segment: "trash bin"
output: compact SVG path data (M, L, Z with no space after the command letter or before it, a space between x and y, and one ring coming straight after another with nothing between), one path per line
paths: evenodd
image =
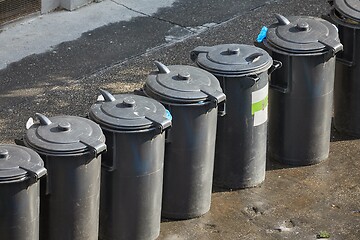
M215 76L201 69L190 66L178 65L166 66L158 62L155 62L159 70L150 73L144 86L144 90L145 94L161 102L171 113L173 117L172 127L167 136L165 152L162 215L165 218L180 219L186 219L200 216L209 211L211 200L212 184L218 105L224 101L226 97L222 91L219 83Z
M103 155L100 206L100 224L99 239L103 240L138 239L149 240L157 238L160 232L161 210L165 140L165 130L171 126L171 119L163 105L151 98L129 94L111 95L108 91L100 90L104 100L95 103L90 110L89 117L100 125L105 135L108 151Z
M43 162L39 155L34 151L25 147L14 145L8 145L2 144L0 147L0 211L1 215L0 222L0 238L6 240L38 240L39 238L40 184L39 179L47 173Z
M354 136L360 137L360 83L359 79L360 73L360 67L359 63L360 57L360 1L338 0L333 0L333 8L330 14L330 18L333 23L336 24L339 30L339 37L344 46L344 51L338 54L336 61L335 79L334 98L334 125L337 130Z
M48 118L41 114L36 114L40 123L29 124L28 129L24 137L24 144L39 153L43 160L48 171L47 177L43 179L42 183L40 217L40 239L45 240L98 240L99 211L100 185L101 153L106 150L105 139L101 129L97 124L90 120L84 118L73 116L59 116Z
M317 163L327 158L329 153L331 123L335 66L335 54L343 49L338 37L337 28L327 21L316 17L298 16L286 17L276 14L278 22L269 27L266 38L263 42L273 59L277 60L282 62L282 68L274 72L271 76L269 95L269 106L268 151L270 157L281 162L292 165L308 165Z
M194 49L191 53L191 58L200 67L210 72L216 76L220 82L220 84L227 97L226 106L226 115L218 120L215 157L214 174L214 185L227 188L243 188L256 186L263 182L265 178L267 133L268 101L268 70L272 71L276 68L281 66L281 63L277 62L273 64L273 60L265 50L253 46L240 44L224 44L211 47L205 47L201 46Z

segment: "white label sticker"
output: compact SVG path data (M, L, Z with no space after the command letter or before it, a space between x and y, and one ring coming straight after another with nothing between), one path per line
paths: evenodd
M254 126L258 126L266 122L268 118L268 84L266 84L266 86L252 93L252 113L254 116Z

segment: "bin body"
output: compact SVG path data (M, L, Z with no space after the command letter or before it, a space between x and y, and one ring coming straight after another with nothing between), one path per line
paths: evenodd
M282 62L282 68L272 74L269 95L269 132L268 153L271 158L289 165L305 165L316 164L328 157L330 140L331 120L335 66L335 54L343 48L338 39L337 29L327 21L311 17L290 17L286 19L278 14L278 23L269 28L268 36L264 43L273 58Z
M333 94L335 66L335 59L333 58L326 60L324 55L307 57L287 56L273 53L273 58L283 62L283 67L271 75L272 87L269 94L270 107L269 116L269 154L271 158L287 164L296 165L308 165L317 163L327 158L329 153L331 125ZM285 87L287 89L285 94L282 90Z
M100 217L100 228L99 239L103 240L122 239L141 239L145 240L156 239L160 232L161 210L165 140L165 129L171 125L171 119L166 117L166 110L161 104L154 100L146 97L127 94L114 95L112 100L99 101L92 106L89 117L99 123L105 135L108 150L103 156L101 184ZM129 100L134 101L132 106L123 103ZM106 92L102 91L104 95L113 96Z
M182 105L174 105L163 103L171 112L173 119L173 124L168 141L166 145L164 179L164 192L162 210L162 215L167 218L182 219L193 218L204 214L210 210L214 161L214 154L216 134L217 116L217 109L210 104L186 106Z
M163 197L162 208L162 217L176 219L186 219L200 216L208 212L210 208L214 159L217 117L217 108L218 104L224 101L225 97L216 78L212 75L203 70L189 66L168 66L158 65L159 70L150 74L144 87L145 94L161 102L171 113L173 117L172 127L167 136L165 152Z
M358 137L360 136L360 82L358 81L360 74L360 68L359 64L360 56L360 49L359 45L360 39L360 2L358 1L349 2L346 6L343 1L336 0L333 1L334 7L330 14L330 19L338 27L340 40L344 46L344 51L337 55L335 77L334 100L334 125L337 130L344 133Z
M218 79L223 90L227 97L226 104L226 115L218 119L214 171L214 185L231 189L253 187L258 185L263 182L265 178L266 158L267 132L268 69L272 66L272 58L263 50L253 46L237 44L225 44L211 47L197 47L192 52L192 57L198 66L214 74Z
M76 239L80 240L91 239L97 239L98 234L99 216L100 186L101 156L95 158L89 154L78 156L52 156L40 154L44 160L45 164L48 169L48 179L43 181L41 194L40 239L61 239L65 240Z
M48 170L48 176L42 180L41 195L40 224L40 239L67 240L93 240L98 239L100 184L101 154L106 148L104 136L99 126L90 120L78 117L70 116L60 116L49 118L39 114L40 123L33 124L27 131L24 138L25 145L34 149L44 159L45 165Z
M0 210L1 214L0 225L0 233L1 239L22 240L39 240L39 223L40 201L40 183L39 178L46 174L43 162L38 154L32 150L24 147L12 145L0 145Z

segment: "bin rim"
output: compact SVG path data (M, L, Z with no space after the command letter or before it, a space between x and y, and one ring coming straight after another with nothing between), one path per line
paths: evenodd
M330 18L334 23L335 24L343 26L354 29L360 29L360 21L356 24L351 23L347 22L346 21L345 19L341 19L336 13L341 13L336 10L337 9L332 9L330 12L329 16Z
M338 11L341 15L356 22L358 22L359 25L360 23L360 2L355 0L332 0L332 4L334 9Z
M206 70L216 76L225 77L245 77L254 75L258 75L270 69L273 63L271 56L264 50L253 45L241 44L219 44L221 45L205 46L200 46L191 51L191 59L201 68Z
M105 138L99 125L91 120L84 118L75 116L61 115L48 118L41 114L36 114L40 121L39 123L33 123L27 130L24 136L24 144L42 155L51 156L74 156L85 155L89 153L96 157L103 152L106 151Z
M33 150L29 148L17 145L7 144L0 144L0 184L14 183L18 182L22 182L31 179L36 182L47 173L47 171L44 166L44 163L40 156Z
M149 75L144 85L143 90L146 95L159 101L160 102L164 102L184 104L195 104L209 101L217 104L225 101L226 97L222 90L218 79L212 74L202 69L193 66L185 65L175 65L167 66L157 61L154 63L158 66L158 71L152 71Z
M287 55L294 56L304 56L321 55L325 53L329 53L333 55L342 50L343 46L340 42L337 27L331 23L321 18L310 16L295 16L285 17L279 14L274 14L278 21L278 22L269 26L266 38L263 41L264 45L273 51Z
M89 113L89 118L98 123L100 127L105 128L109 131L120 132L134 132L143 130L148 131L158 128L161 132L171 126L171 116L170 114L161 103L151 98L134 94L121 94L113 95L104 90L99 90L102 94L98 99L98 101L91 106Z

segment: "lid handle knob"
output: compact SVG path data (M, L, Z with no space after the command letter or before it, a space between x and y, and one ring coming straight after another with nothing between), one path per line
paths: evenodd
M114 96L109 92L105 90L101 89L99 89L100 92L106 102L111 102L116 100Z
M275 14L275 16L277 19L279 24L282 25L286 25L290 24L290 22L287 18L282 15L278 14Z
M158 61L154 61L154 62L158 69L160 73L164 73L166 74L170 73L170 71L167 66L162 63Z
M45 115L38 113L35 114L38 119L39 119L40 123L40 125L50 125L52 123L49 118L48 119Z
M299 22L296 27L298 30L303 31L308 31L310 28L309 24L306 22Z
M240 53L240 49L237 47L231 47L227 49L227 53L230 55L240 54L238 53Z
M177 79L184 80L189 80L191 76L190 75L188 72L179 72L177 76L179 78Z
M131 97L127 97L123 99L123 103L122 104L126 107L134 107L136 105L136 101L132 98Z
M0 160L7 159L9 155L9 154L8 150L4 149L0 149Z
M71 124L69 122L63 121L61 123L60 121L57 127L60 131L69 131L71 128Z

